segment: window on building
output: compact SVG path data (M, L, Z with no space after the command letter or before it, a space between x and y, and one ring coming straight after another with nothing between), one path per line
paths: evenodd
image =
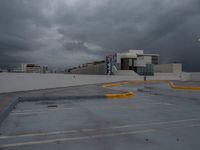
M159 62L159 60L158 56L152 56L152 64L158 64Z

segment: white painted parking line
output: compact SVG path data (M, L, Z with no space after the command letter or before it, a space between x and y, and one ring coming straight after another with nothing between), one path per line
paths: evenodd
M170 106L174 104L163 102L159 102L157 103L153 103L151 104L159 105L163 105Z
M195 125L190 125L190 127L200 127L200 124L193 124Z
M27 146L31 145L46 144L59 142L63 142L79 140L86 140L98 138L109 137L113 137L123 135L128 135L139 134L151 132L157 131L155 129L151 128L147 129L134 131L123 132L113 133L104 134L100 134L85 136L72 137L66 138L60 138L47 140L33 141L17 143L5 144L0 145L0 148L8 148L12 147ZM163 129L166 129L181 128L179 127L181 126L177 127L179 126L175 127L167 127ZM196 125L190 125L186 127L192 127ZM197 125L200 126L200 124Z
M17 147L18 146L26 146L30 145L45 144L59 142L71 141L78 140L82 140L91 139L105 137L110 137L124 135L128 135L137 134L151 132L155 130L152 129L148 129L146 130L132 131L128 132L114 133L106 134L102 134L87 136L74 137L70 138L53 139L51 140L36 141L24 142L20 143L16 143L8 144L0 145L0 148Z
M119 129L135 127L142 127L154 125L178 125L180 125L176 123L184 123L184 122L186 123L192 121L200 121L200 118L191 118L193 119L177 120L165 122L157 122L142 124L132 124L117 126L112 126L104 128L100 128L104 130L113 129ZM42 136L49 135L64 134L71 133L76 133L80 131L78 130L86 132L90 132L98 130L99 129L91 128L86 128L84 129L75 130L61 131L48 132L38 133L25 134L19 135L2 136L0 136L0 140L1 139L18 138L23 137ZM199 124L186 124L187 127L195 126L199 126ZM177 126L173 126L175 127Z
M12 115L23 115L34 114L38 113L36 114L41 113L49 113L49 111L57 111L66 110L75 109L73 108L53 108L49 109L45 109L33 110L17 111L13 111L9 114Z
M78 131L74 130L70 130L66 131L58 131L50 132L36 133L26 134L18 135L4 136L0 136L0 139L4 139L15 138L25 137L40 136L45 136L49 135L64 134L71 133L75 133Z
M122 128L137 127L137 126L141 127L142 126L157 125L162 125L175 123L179 123L193 121L200 121L200 118L194 118L192 119L177 120L172 121L160 122L155 122L151 123L139 124L133 124L135 125L131 124L119 126L115 126L109 128L116 128L114 129Z

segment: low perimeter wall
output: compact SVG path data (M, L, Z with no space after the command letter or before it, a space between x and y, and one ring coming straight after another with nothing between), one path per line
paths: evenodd
M190 80L193 81L200 81L200 72L194 72L190 73Z
M50 74L28 73L0 73L0 93L14 92L19 91L24 91L40 89L56 88L60 87L64 87L82 85L92 84L103 83L107 83L120 81L135 80L143 80L144 78L143 76L127 75L116 75L112 76L106 75L84 75L62 74ZM148 75L147 80L172 80L193 81L200 81L200 72L192 73L187 73L185 72L180 75L181 74L165 73L156 73L155 76L149 76Z
M139 79L133 76L118 76L98 75L83 75L63 74L47 74L27 73L0 73L0 93L14 92L17 91L24 91L40 89L55 88L60 87L64 87L82 85L93 84L100 83L104 83L120 81L131 80L135 80Z
M182 75L182 81L200 81L200 72L183 72Z
M154 76L147 76L147 80L181 80L181 73L155 73Z

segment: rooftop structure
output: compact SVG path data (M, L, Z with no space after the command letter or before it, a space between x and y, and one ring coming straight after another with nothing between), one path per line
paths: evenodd
M159 62L159 54L144 54L144 51L142 50L129 50L129 52L125 53L116 53L112 55L106 56L106 73L109 74L114 74L114 70L131 70L136 72L137 74L142 75L152 75L154 74L153 65L158 64Z
M140 77L145 76L149 76L153 77L158 76L163 79L163 78L171 76L175 76L178 78L180 78L182 71L182 64L178 63L166 64L160 64L159 59L160 55L158 54L147 54L142 50L129 50L128 52L122 53L114 53L105 57L105 60L92 62L93 63L88 63L80 65L77 67L68 69L69 74L70 73L77 74L97 74L101 75L105 74L110 75L122 75Z

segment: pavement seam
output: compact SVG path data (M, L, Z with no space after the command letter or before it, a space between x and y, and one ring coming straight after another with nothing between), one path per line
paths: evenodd
M17 98L13 100L5 109L1 111L0 116L0 124L5 120L8 115L13 109L14 107L15 109L15 107L19 101L19 99Z

